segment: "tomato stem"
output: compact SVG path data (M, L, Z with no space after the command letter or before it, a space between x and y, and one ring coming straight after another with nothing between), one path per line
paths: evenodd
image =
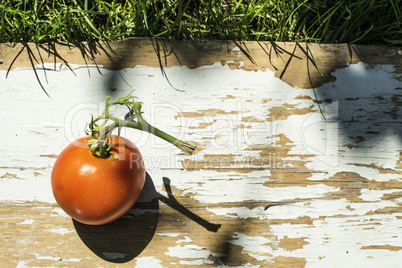
M117 128L126 127L132 128L148 132L157 136L174 145L184 152L190 155L195 151L196 146L178 139L151 125L142 117L141 107L141 103L136 101L131 101L135 97L130 94L126 97L119 98L116 102L110 103L110 96L106 97L105 109L101 116L95 119L92 118L89 127L91 133L93 138L88 141L88 147L90 148L93 155L99 157L108 157L111 144L112 143L107 141L107 136L111 136L112 131ZM113 105L126 105L130 110L129 114L132 120L134 115L136 120L127 121L113 116L109 113L109 107ZM107 125L105 124L110 120L114 122ZM102 120L104 121L100 124L96 123Z

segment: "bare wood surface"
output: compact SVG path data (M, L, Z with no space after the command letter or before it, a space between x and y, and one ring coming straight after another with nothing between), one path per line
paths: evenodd
M262 42L204 41L180 41L165 39L136 38L110 43L100 43L58 44L37 46L32 44L0 44L0 54L3 61L0 65L0 70L7 70L12 64L12 68L25 67L31 67L31 61L36 64L57 62L64 66L69 63L83 65L96 64L110 70L119 70L123 68L130 68L141 65L150 67L185 66L192 68L214 65L217 61L232 68L253 71L262 70L260 71L270 70L275 72L275 76L289 84L301 88L308 88L317 87L326 82L334 81L335 77L330 74L337 68L344 68L349 64L361 62L368 64L394 64L397 73L401 73L401 49L397 47L355 45L339 44L311 44ZM32 54L30 60L27 50ZM22 51L21 56L16 57Z
M402 226L402 164L401 93L402 53L400 48L365 46L297 44L218 41L180 41L153 39L134 39L115 43L45 46L0 44L0 51L0 112L1 127L0 164L0 207L1 267L332 267L398 267L402 254L401 230ZM147 166L146 186L138 203L120 220L104 226L85 226L74 221L62 212L53 199L50 187L50 177L52 166L58 154L72 139L81 135L91 112L97 112L97 106L108 94L115 98L125 95L133 89L144 104L144 116L164 130L198 145L197 154L189 157L160 141L134 131L123 133L140 147ZM38 77L51 98L46 97L38 83ZM36 76L31 67L32 61L36 67ZM323 74L314 66L312 56Z

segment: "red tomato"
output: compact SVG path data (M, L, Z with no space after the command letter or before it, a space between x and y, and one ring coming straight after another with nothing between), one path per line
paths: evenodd
M93 225L98 225L108 223L117 219L123 215L134 205L141 193L145 180L145 170L142 157L139 150L135 145L125 138L113 135L112 142L112 147L110 151L111 157L103 158L93 156L86 143L93 137L89 136L78 139L64 149L58 157L54 165L51 177L52 190L55 198L60 207L69 215L76 220L82 223Z

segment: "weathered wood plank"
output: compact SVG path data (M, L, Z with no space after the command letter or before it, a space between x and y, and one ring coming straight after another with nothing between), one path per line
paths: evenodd
M0 58L4 60L0 66L0 70L7 70L13 62L12 69L22 67L31 67L31 61L27 55L27 46L32 54L32 58L38 61L34 64L49 63L47 68L60 69L68 63L80 65L99 65L109 70L120 70L124 68L132 68L137 66L160 67L186 66L191 69L203 66L210 66L219 63L232 69L238 69L252 71L263 71L270 70L275 72L275 76L289 84L301 88L307 88L318 87L324 83L334 81L335 77L331 73L336 69L343 68L350 64L361 62L368 64L389 64L394 65L397 73L402 73L402 67L401 60L402 54L400 47L373 46L338 44L304 44L273 42L241 42L208 40L200 41L181 41L166 39L135 38L111 43L91 43L43 45L39 46L31 44L0 44ZM16 57L22 49L22 55ZM321 71L317 70L317 65ZM55 60L58 64L54 65Z
M57 52L56 70L50 70L55 58L41 53L47 70L38 69L38 75L51 98L45 95L38 84L25 51L18 57L6 80L7 69L23 45L0 45L0 80L0 119L2 123L0 135L0 236L3 242L0 247L1 267L184 267L200 265L204 267L312 267L335 266L396 267L402 255L400 231L402 227L402 179L401 48L335 45L308 45L324 75L320 75L303 51L307 51L306 46L292 43L262 43L248 42L237 44L227 41L180 42L171 40L134 39L110 44L110 49L100 44L78 48L58 45L50 49ZM51 168L58 154L71 141L84 133L84 127L91 113L97 114L107 94L117 99L133 89L144 105L145 117L160 128L200 146L195 156L185 156L171 146L146 134L129 130L122 133L140 147L147 167L147 186L138 204L120 220L107 226L89 227L74 222L59 209L52 196L50 185ZM34 45L29 45L37 60L41 59ZM74 72L68 69L63 59L69 63Z

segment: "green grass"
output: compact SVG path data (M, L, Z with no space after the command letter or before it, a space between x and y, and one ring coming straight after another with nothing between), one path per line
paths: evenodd
M341 1L309 0L274 0L256 1L170 0L126 0L107 1L95 0L24 0L3 0L0 4L0 42L33 42L38 44L53 42L112 41L133 37L162 37L182 40L213 39L268 41L292 41L303 42L381 44L402 45L402 0L345 0Z

